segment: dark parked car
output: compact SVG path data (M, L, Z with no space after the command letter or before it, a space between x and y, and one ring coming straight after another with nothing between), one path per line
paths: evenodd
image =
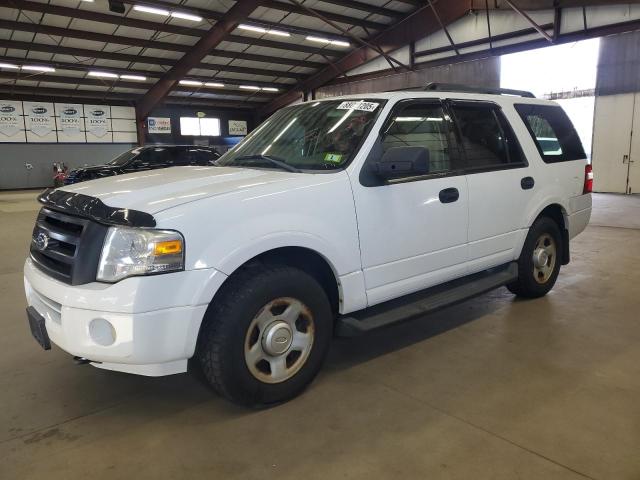
M135 148L125 152L106 164L80 168L70 171L64 184L71 184L93 179L133 172L177 166L196 165L207 166L211 164L221 156L211 147L199 146L156 145Z

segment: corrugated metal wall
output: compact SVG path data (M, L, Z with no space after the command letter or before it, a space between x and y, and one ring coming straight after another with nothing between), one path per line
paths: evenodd
M640 91L640 32L635 32L605 37L601 38L596 87L596 95L610 95L614 94L636 92Z
M500 58L487 58L481 60L457 63L410 72L400 73L371 79L361 80L349 83L344 83L322 87L316 91L316 99L342 95L368 93L423 86L431 82L458 83L479 86L500 87Z

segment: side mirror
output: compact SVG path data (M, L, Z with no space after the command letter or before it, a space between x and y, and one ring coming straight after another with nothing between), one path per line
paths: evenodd
M429 161L430 153L427 148L419 146L403 146L399 147L391 147L384 153L380 161L374 163L374 169L377 176L384 179L391 179L415 176L424 175L429 173Z

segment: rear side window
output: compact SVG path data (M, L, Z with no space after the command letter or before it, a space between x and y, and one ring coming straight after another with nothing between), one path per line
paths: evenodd
M579 137L567 115L560 106L516 104L515 108L523 120L535 142L542 159L547 163L585 159L586 156Z
M498 169L522 166L526 164L519 145L508 123L497 106L482 103L462 102L453 101L451 107L459 132L460 139L466 156L467 169L474 170Z

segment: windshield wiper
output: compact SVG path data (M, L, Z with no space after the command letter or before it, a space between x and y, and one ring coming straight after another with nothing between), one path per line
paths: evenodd
M252 155L246 155L238 157L233 159L231 163L238 161L247 160L265 160L278 167L282 169L290 172L294 172L298 173L302 171L295 167L288 164L284 161L279 159L272 156L265 155L259 154L254 154Z

